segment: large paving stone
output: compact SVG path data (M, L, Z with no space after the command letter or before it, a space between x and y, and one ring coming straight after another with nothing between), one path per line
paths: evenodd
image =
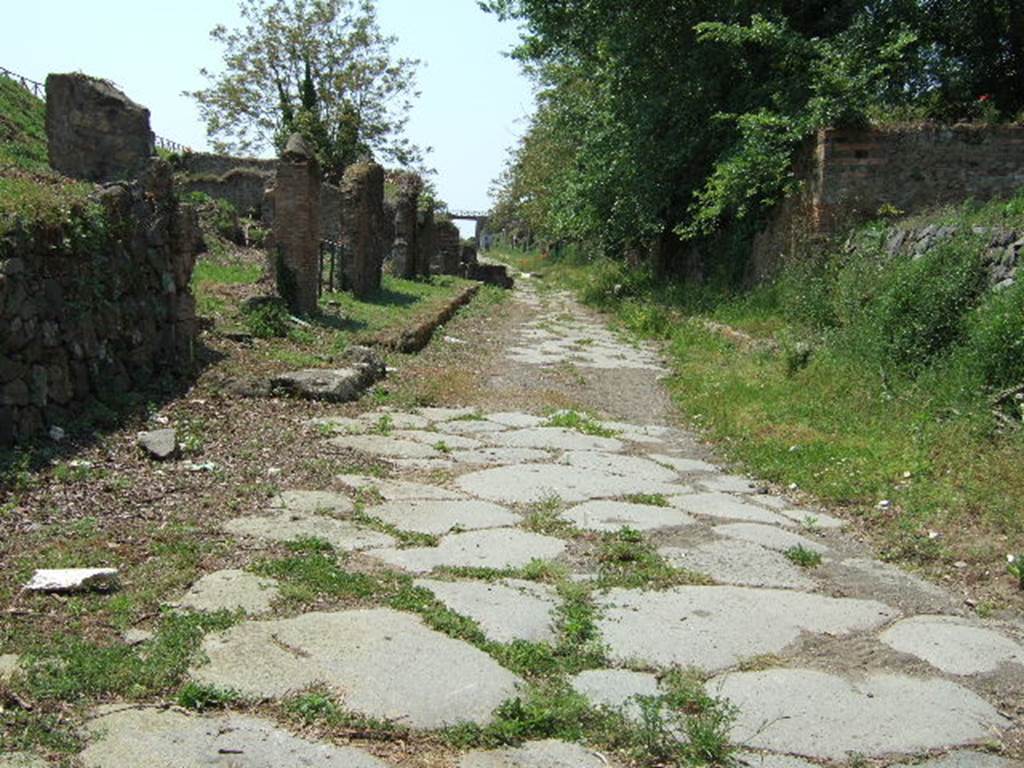
M849 558L830 566L845 587L855 589L861 594L877 595L887 603L900 607L907 613L945 613L958 611L961 606L960 601L954 600L946 590L920 577L902 570L897 566L869 558Z
M820 768L816 764L795 756L767 753L741 752L735 755L737 768Z
M827 530L843 528L847 525L846 521L827 514L820 512L783 506L776 508L778 513L801 525L811 529L823 529ZM766 496L756 496L757 504L764 506L770 506L769 502L774 497Z
M740 520L773 525L793 526L793 521L779 514L725 493L696 493L671 497L670 502L673 506L691 513L714 518Z
M562 512L561 517L573 523L576 527L586 530L604 532L616 531L624 527L640 530L650 530L695 524L695 519L675 508L604 500L586 502Z
M276 508L303 515L314 514L332 514L339 515L351 513L354 509L354 504L350 498L342 494L320 491L289 490L283 492L273 500L271 505Z
M245 715L196 716L165 709L110 705L99 709L87 723L90 744L79 756L84 768L195 768L210 766L222 768L265 768L331 766L339 768L387 768L386 764L358 748L313 742L297 737L269 721Z
M250 614L264 613L270 610L273 602L279 593L276 580L259 576L240 570L229 569L211 573L200 578L177 604L179 608L201 612L231 611L242 610Z
M1010 768L1016 764L995 755L968 751L958 751L920 763L915 763L912 767L908 765L906 768Z
M544 418L530 414L518 412L498 412L486 414L486 419L506 427L519 429L537 427L545 422Z
M276 698L321 683L341 695L343 707L354 712L416 728L437 728L461 722L487 723L499 703L515 695L520 680L480 650L425 627L419 617L387 609L370 609L328 613L309 613L290 619L271 621L250 621L206 638L201 649L210 662L193 670L192 677L200 683L236 690L251 698Z
M690 548L667 547L659 549L659 553L673 566L705 574L720 583L744 586L786 588L809 590L814 588L815 582L806 575L803 570L780 553L746 541L718 540L709 542Z
M801 547L823 554L828 553L829 549L825 545L793 532L777 528L770 525L751 523L732 523L717 526L713 529L716 534L729 538L750 542L772 549L783 552L796 547Z
M443 454L430 446L411 440L390 436L371 434L364 435L346 435L332 438L327 442L336 447L357 450L363 452L389 458L419 459L428 458L440 458Z
M450 458L459 464L498 465L525 464L548 460L550 457L547 452L539 449L515 448L486 447L476 450L454 451L450 454Z
M373 550L368 554L393 566L415 573L427 573L439 567L473 567L503 569L523 567L535 559L549 560L560 556L566 548L566 542L560 539L513 528L499 528L448 535L442 538L438 546L402 549L390 548Z
M670 467L679 472L690 473L717 472L718 468L714 465L705 461L696 459L674 456L666 454L652 454L648 457L660 464Z
M439 535L448 533L454 529L470 530L516 526L522 518L510 510L492 503L478 500L447 500L443 501L419 500L417 501L390 502L383 505L371 507L366 510L367 514L403 530Z
M598 753L583 746L554 740L536 741L517 746L494 751L476 751L468 753L459 760L456 768L613 768L617 765Z
M436 425L435 428L438 432L455 435L471 435L484 436L502 432L508 429L506 426L492 421L482 419L478 420L462 420L445 422Z
M746 494L754 492L757 486L753 481L746 477L724 474L711 474L699 478L696 482L707 490L712 492Z
M851 680L821 671L805 669L773 669L765 671L727 674L709 683L709 691L730 701L738 707L738 715L731 732L731 741L753 747L817 758L840 760L859 754L870 757L892 754L912 754L928 750L972 744L993 737L993 729L1006 728L1010 723L989 704L968 689L940 679L924 680L900 675L877 673Z
M614 421L606 421L602 424L608 428L619 432L621 436L631 441L643 443L657 443L669 438L674 432L673 428L664 425L646 424L636 424Z
M336 477L337 481L346 487L355 491L368 492L379 497L383 501L433 500L464 499L466 495L457 491L430 485L394 479L389 479L358 475L341 475Z
M430 424L430 418L424 414L395 411L373 411L359 416L359 421L371 428L376 427L384 427L388 429L405 430L419 430L426 429Z
M497 502L520 503L537 502L554 495L567 502L582 502L590 499L618 497L641 493L669 495L681 491L680 486L654 482L596 470L576 469L568 472L565 466L554 464L529 464L486 469L460 476L455 482L461 489L471 494Z
M897 612L875 601L834 598L800 592L723 586L685 586L658 592L616 589L595 598L603 612L598 624L613 660L624 663L636 660L659 667L690 666L709 671L720 670L759 655L780 653L804 633L839 635L876 628L895 617Z
M916 656L944 672L955 675L970 675L996 672L1002 664L1024 665L1024 647L998 632L957 617L937 616L915 616L896 623L879 636L882 642L898 651Z
M642 709L638 702L638 697L656 697L662 695L655 675L648 673L622 669L596 669L582 672L575 676L570 682L573 689L582 695L593 705L622 711L623 715L635 721L642 719Z
M303 515L287 512L282 512L275 515L239 517L228 521L223 525L225 530L236 536L245 536L272 541L283 542L306 538L318 538L326 541L338 550L351 551L394 545L395 540L386 534L363 527L352 522L319 515Z
M621 475L658 482L673 483L679 481L679 473L650 460L639 457L610 453L604 453L593 451L569 451L563 456L563 461L573 467L598 470L617 475Z
M419 430L404 430L393 433L394 437L406 440L411 440L434 448L443 452L445 451L437 446L442 445L449 451L478 449L485 446L480 440L459 435L445 434L431 431Z
M414 584L429 590L449 609L475 620L489 640L506 643L521 640L533 642L552 642L556 640L555 624L558 595L551 587L524 580L511 579L498 582L476 581L445 581L418 579Z
M623 444L619 439L582 434L574 430L558 427L539 427L499 433L491 438L492 443L499 446L525 448L535 448L549 450L586 451L600 451L615 452L623 449Z
M418 413L433 422L439 422L448 421L474 415L476 413L476 409L469 407L424 407L418 409Z

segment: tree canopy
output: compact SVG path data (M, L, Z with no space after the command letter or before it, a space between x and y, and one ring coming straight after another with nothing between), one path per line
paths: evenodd
M271 147L280 150L290 134L298 131L311 141L329 178L339 176L345 167L360 158L376 155L405 166L420 160L420 152L403 134L414 89L416 60L391 57L394 38L383 35L377 24L374 0L239 0L242 24L233 30L218 24L210 36L224 47L224 68L215 74L202 69L209 86L189 94L196 99L218 151L255 152Z
M736 225L751 226L792 187L792 157L801 141L820 127L931 120L1009 119L1024 107L1024 2L1015 0L651 0L490 0L481 7L523 25L522 43L513 53L537 84L539 105L528 131L495 186L495 220L524 222L537 234L548 239L581 241L615 255L672 243L676 249Z

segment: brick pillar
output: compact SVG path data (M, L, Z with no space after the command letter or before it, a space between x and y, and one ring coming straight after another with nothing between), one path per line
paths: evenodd
M384 172L381 166L371 162L355 164L346 169L341 186L343 202L342 242L346 249L346 273L352 293L359 298L368 297L380 289L384 250L383 233L383 206Z
M400 176L397 183L398 189L395 207L394 274L400 277L408 279L414 278L417 274L417 220L419 196L422 188L422 180L417 174L405 173Z
M456 225L451 220L443 220L437 224L437 245L439 257L438 259L439 273L449 275L459 274L460 250L460 234Z
M277 165L276 184L274 194L274 241L276 248L275 270L278 293L287 303L293 313L301 315L314 314L318 307L319 274L320 202L321 179L319 167L313 152L299 134L293 134Z
M437 234L433 210L418 212L417 223L416 264L416 276L429 276L431 272L431 265L435 257L437 246Z

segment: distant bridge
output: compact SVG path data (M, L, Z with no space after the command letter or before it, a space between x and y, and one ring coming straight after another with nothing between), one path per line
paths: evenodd
M454 220L471 220L479 222L489 218L489 213L485 211L453 210L447 212L448 217Z

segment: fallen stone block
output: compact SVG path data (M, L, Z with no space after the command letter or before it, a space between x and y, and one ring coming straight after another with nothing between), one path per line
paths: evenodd
M178 447L175 429L163 429L138 433L138 445L151 457L158 460L165 460L171 458L177 453Z
M30 591L60 593L70 593L90 591L106 592L116 590L119 585L119 575L117 569L105 568L90 569L84 568L75 568L71 569L44 569L36 570L31 580L25 585L24 589Z

